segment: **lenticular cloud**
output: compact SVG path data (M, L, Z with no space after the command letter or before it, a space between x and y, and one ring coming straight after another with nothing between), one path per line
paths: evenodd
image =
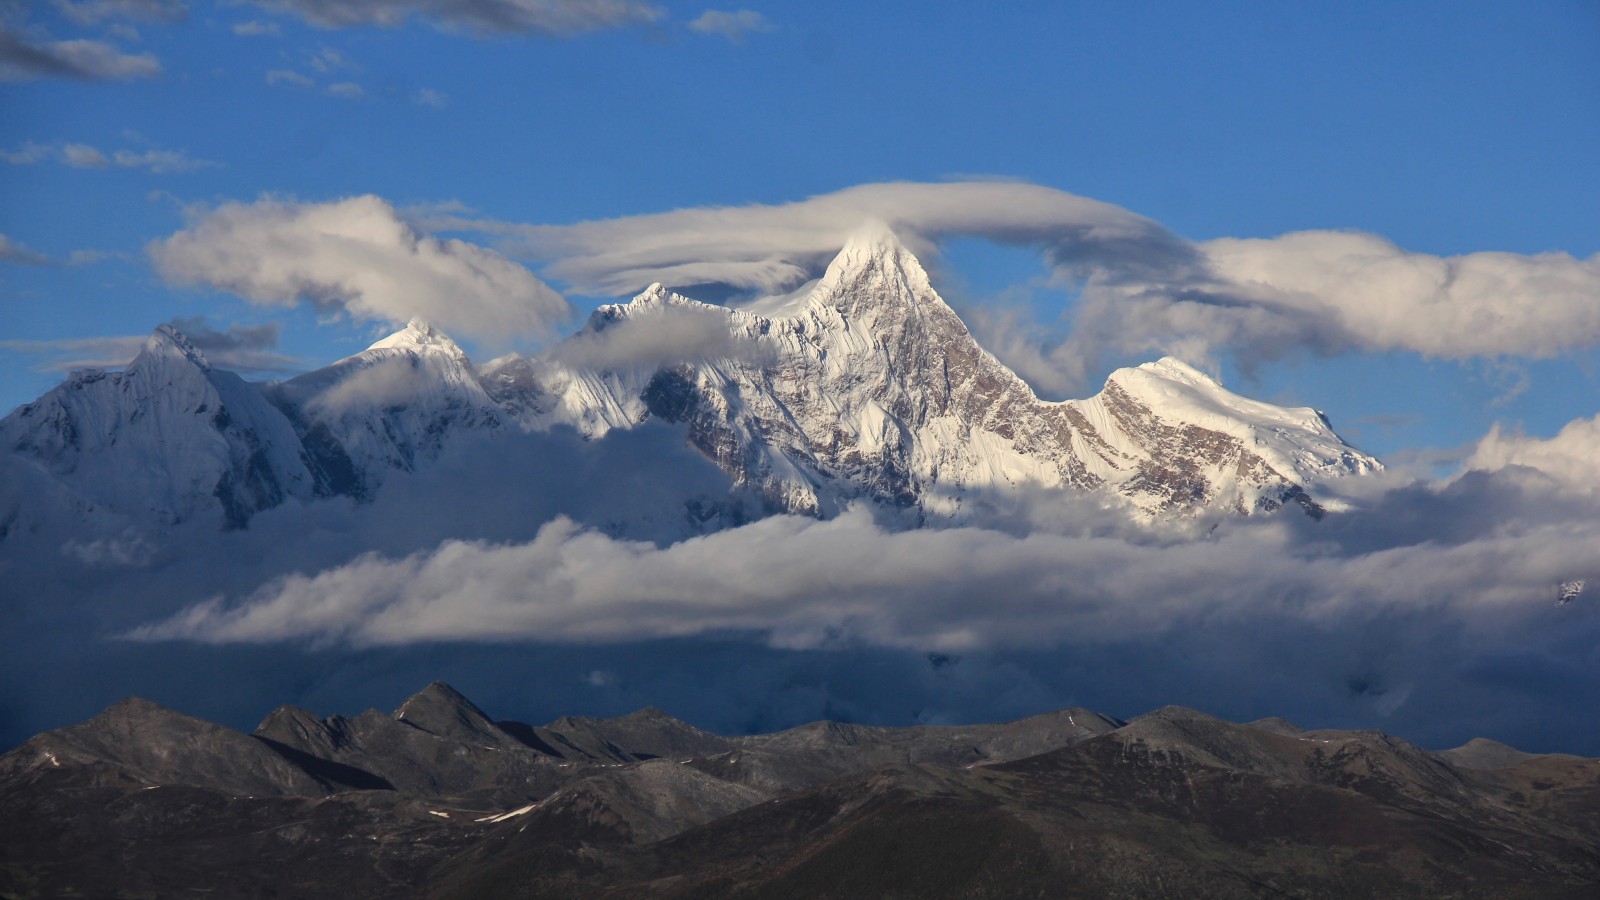
M1512 355L1543 358L1600 344L1600 255L1581 260L1563 252L1528 255L1489 251L1447 257L1408 251L1377 235L1313 230L1269 238L1226 238L1194 243L1174 234L1160 224L1120 207L1043 186L1000 182L866 184L786 204L695 208L564 225L525 225L440 216L435 225L497 234L508 252L544 263L544 272L584 293L629 294L654 281L680 287L711 283L767 293L784 291L818 274L851 231L868 218L885 222L919 255L929 259L940 240L965 236L1038 249L1055 272L1074 331L1048 358L1035 347L1040 369L1061 367L1067 381L1081 377L1106 346L1134 353L1173 353L1197 360L1230 353L1248 361L1268 360L1302 350L1320 353L1403 350L1450 360Z

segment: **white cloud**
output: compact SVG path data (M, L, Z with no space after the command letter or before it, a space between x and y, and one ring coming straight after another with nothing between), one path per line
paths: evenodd
M429 88L421 88L413 98L416 104L433 108L443 108L449 104L449 96L441 91Z
M1600 254L1583 261L1563 252L1526 255L1487 251L1448 258L1406 251L1375 235L1314 230L1268 239L1210 241L1200 246L1216 275L1235 287L1234 294L1290 317L1302 314L1307 321L1333 323L1346 345L1371 350L1407 349L1432 357L1459 358L1505 354L1543 358L1600 341Z
M586 293L626 294L655 281L682 288L708 282L777 293L815 276L863 219L885 220L924 261L937 265L937 241L962 235L1039 249L1055 272L1052 280L1070 311L1071 335L1053 342L1036 335L1010 334L1012 358L1048 387L1076 386L1108 348L1127 353L1170 353L1203 363L1229 353L1245 365L1301 352L1402 351L1459 360L1513 356L1543 358L1600 344L1600 255L1581 260L1564 253L1526 255L1488 251L1451 257L1408 252L1375 235L1343 232L1302 232L1269 239L1184 240L1152 221L1118 207L1033 184L992 182L868 184L783 205L699 208L560 226L514 224L440 215L435 225L493 234L510 253L546 263L544 271ZM986 324L1002 337L1003 315Z
M76 168L105 168L110 166L111 160L96 148L81 144L66 144L61 149L62 162Z
M33 43L10 31L0 28L0 81L25 81L40 77L122 81L159 76L163 70L157 58L149 54L126 54L104 42L84 39L41 43Z
M345 57L342 52L334 48L323 46L310 56L308 63L313 69L322 74L330 74L340 70L360 71L360 67Z
M171 283L210 286L261 304L291 306L306 300L326 309L340 309L354 317L400 323L420 315L448 331L492 338L545 334L571 312L564 299L521 266L488 249L458 240L442 240L415 232L384 200L370 195L325 203L302 203L265 199L252 204L232 203L192 214L191 226L146 248L161 275Z
M772 32L776 28L762 13L745 9L734 11L708 10L687 25L690 29L703 34L717 34L736 44L743 43L747 36L754 33Z
M217 162L189 158L184 151L154 150L135 151L119 150L112 155L117 166L128 168L143 168L155 173L189 172L219 166Z
M310 87L315 85L314 80L308 76L291 70L271 70L266 73L265 79L267 84L272 85L282 83L292 84L301 87Z
M840 640L914 649L960 650L1145 639L1204 624L1285 618L1316 625L1398 612L1436 617L1490 634L1504 621L1551 613L1554 585L1594 571L1600 523L1593 519L1529 525L1456 544L1422 543L1340 555L1298 538L1290 522L1243 523L1210 540L1172 543L1038 532L1020 536L974 528L885 531L861 510L830 521L781 516L667 546L616 540L559 519L546 524L531 542L510 545L454 540L401 559L368 555L316 575L286 575L238 604L207 601L135 634L144 638L258 643L298 638L381 646L439 640L604 642L756 632L776 647L814 648Z
M558 36L655 22L663 16L658 7L638 0L245 0L270 11L292 14L311 24L328 29L366 26L399 27L414 16L440 28L490 34L536 34Z
M328 85L327 92L331 95L346 99L357 100L365 97L365 92L361 85L351 82L340 82Z
M1542 439L1508 431L1497 424L1477 445L1463 467L1465 471L1495 471L1515 466L1536 470L1560 484L1566 490L1589 494L1600 493L1600 414L1593 418L1571 421L1553 438Z
M442 217L439 224L498 233L511 249L551 263L548 271L584 291L623 294L657 281L676 287L711 282L772 292L792 287L816 275L864 220L887 222L918 254L931 258L935 239L966 234L1003 242L1044 247L1066 264L1080 257L1126 260L1130 267L1177 267L1196 258L1192 247L1149 220L1114 206L1045 187L1020 183L978 182L929 184L905 183L868 184L784 205L700 208L559 226L521 225Z
M434 375L415 366L406 358L392 357L360 369L342 380L330 389L314 397L308 404L309 409L320 414L341 415L351 409L400 406L425 394Z
M16 164L33 164L53 156L63 164L77 168L137 168L160 174L189 172L219 166L217 162L189 157L186 152L147 147L141 150L118 149L109 155L97 148L86 144L73 143L50 145L28 142L20 150L12 152L0 152L0 159Z
M747 357L758 350L755 343L736 340L730 328L727 313L716 307L671 305L657 303L618 320L607 322L600 328L586 330L552 348L547 358L573 367L612 371L635 369L651 370L680 363L720 358Z

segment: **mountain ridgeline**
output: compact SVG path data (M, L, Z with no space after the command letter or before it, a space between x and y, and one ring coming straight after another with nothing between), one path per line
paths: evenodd
M725 473L729 496L691 504L682 517L700 531L749 517L714 514L735 497L759 514L833 515L854 502L872 502L911 523L970 520L1042 490L1127 509L1136 518L1170 517L1217 511L1248 515L1292 506L1320 516L1317 482L1379 470L1380 463L1343 443L1315 410L1280 408L1239 397L1181 361L1169 358L1112 373L1100 394L1083 401L1046 402L984 349L932 287L918 260L887 230L866 229L851 240L816 283L796 294L733 309L704 304L653 286L629 303L601 307L578 334L535 358L513 355L476 367L451 339L421 320L347 359L280 383L254 384L213 366L181 332L161 325L123 372L85 370L0 421L0 460L12 488L0 494L0 537L65 520L75 536L203 521L241 530L262 510L338 496L369 501L397 474L424 470L454 444L571 428L592 442L656 419L683 428L688 444Z
M1589 898L1600 888L1600 760L1526 753L1485 740L1434 753L1374 731L1306 731L1277 718L1241 725L1173 706L1124 722L1075 707L999 725L888 727L819 722L771 734L734 737L705 732L654 708L611 719L567 716L541 726L496 720L449 686L435 682L387 715L373 709L349 719L280 706L248 735L130 697L81 724L38 735L0 758L0 897L116 896L343 897L1373 897Z

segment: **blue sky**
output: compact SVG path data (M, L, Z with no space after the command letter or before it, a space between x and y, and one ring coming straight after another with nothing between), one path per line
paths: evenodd
M1600 9L1582 0L1537 3L1131 4L769 3L723 9L677 3L548 3L531 0L345 4L306 0L268 2L84 1L5 5L0 231L8 240L0 293L0 405L10 409L54 385L62 362L94 357L48 342L141 335L162 321L203 316L214 329L280 323L277 353L310 368L357 350L386 329L383 320L245 300L214 284L174 284L155 270L145 250L221 204L277 200L313 204L373 193L409 217L448 202L481 221L560 225L697 207L782 204L875 182L1014 178L1125 208L1195 242L1223 237L1268 238L1303 229L1365 231L1423 255L1564 252L1582 262L1600 250ZM1241 393L1324 409L1351 440L1385 456L1464 445L1498 420L1544 436L1600 407L1592 342L1550 351L1431 357L1407 348L1297 349L1243 371L1229 346L1216 347L1212 362ZM1039 334L1065 340L1074 292L1043 284L1048 269L1036 250L998 247L980 237L947 239L936 273L944 292L964 310L998 301L1027 310ZM552 261L480 234L456 234L501 250L566 294L577 314L604 300L545 271ZM36 62L37 51L69 55L88 41L112 55L68 76ZM1072 392L1088 394L1111 367L1155 355L1127 350L1093 360ZM485 343L460 334L475 356L536 347L549 333ZM588 18L551 33L538 14L552 8L587 11ZM508 24L484 17L533 10Z
M239 534L185 534L182 552L155 564L83 566L83 547L20 561L4 578L30 638L0 655L0 745L88 714L131 690L245 728L278 701L354 713L445 677L482 702L528 718L666 705L705 726L738 732L831 716L881 722L978 720L1078 703L1123 716L1177 701L1235 718L1304 714L1307 724L1380 725L1440 746L1480 733L1536 748L1599 752L1589 714L1599 693L1593 603L1553 604L1557 585L1595 574L1600 383L1600 7L1590 0L1513 3L685 3L650 0L0 0L0 413L43 394L75 363L122 364L156 325L176 321L222 367L277 379L358 351L415 313L430 316L481 361L506 350L534 351L574 329L590 309L662 279L706 300L787 288L815 272L864 217L889 221L986 345L1048 397L1089 396L1112 368L1177 352L1250 397L1326 410L1339 432L1392 467L1347 516L1241 522L1208 544L972 531L880 533L863 520L773 519L651 552L580 533L565 552L652 585L676 565L747 601L737 565L767 552L807 572L836 545L904 566L892 596L866 580L887 621L913 637L937 614L1036 630L1049 647L1007 638L941 668L908 639L797 651L736 635L610 644L424 641L402 648L143 644L102 639L224 594L241 603L288 571L339 573L369 550L409 566L449 538L484 540L482 566L520 571L522 547L563 503L594 504L560 476L560 436L523 435L502 451L533 461L523 484L501 484L496 466L447 466L372 506L278 510ZM1023 585L1081 584L1132 630L1095 632L1052 590L993 602L962 571L984 553L1006 562ZM672 431L596 450L657 464L686 452ZM417 516L407 497L448 497L452 516Z

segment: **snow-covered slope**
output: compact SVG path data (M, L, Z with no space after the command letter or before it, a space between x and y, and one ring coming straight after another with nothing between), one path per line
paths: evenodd
M1283 409L1237 396L1185 363L1170 358L1112 373L1101 393L1083 401L1047 402L980 346L932 286L919 261L883 226L858 232L814 286L743 310L703 304L654 285L630 302L600 307L580 333L538 357L509 356L477 369L455 343L420 319L354 356L281 384L253 385L211 366L181 334L163 325L124 373L85 371L0 422L0 459L8 484L0 494L0 533L38 521L44 506L106 534L126 524L157 528L213 515L226 527L244 527L253 514L293 498L372 497L394 473L422 470L455 443L570 426L591 440L654 419L685 425L689 443L729 476L731 491L754 493L769 511L829 516L863 499L902 512L912 523L1008 514L1018 503L1058 490L1061 501L1122 502L1143 518L1217 511L1251 514L1294 504L1318 515L1317 482L1376 471L1380 464L1343 443L1314 409Z
M0 421L0 447L10 454L9 465L39 481L53 482L56 504L69 497L81 515L119 518L137 524L174 524L199 517L216 517L226 526L239 527L256 511L278 505L289 497L310 498L322 490L292 426L258 389L230 372L213 369L197 348L171 326L161 326L151 335L140 354L120 374L94 369L73 372L66 382Z
M449 338L421 319L414 319L403 329L377 342L363 352L273 387L268 395L291 418L304 440L309 455L334 476L338 493L368 498L393 470L414 471L418 465L437 458L448 442L475 433L496 431L503 426L504 412L486 392L468 356Z
M660 316L663 308L718 310L749 353L664 367L650 372L593 372L523 360L502 383L503 395L537 398L513 403L531 428L565 421L592 435L633 424L648 415L690 424L690 440L741 484L757 489L776 509L827 516L856 498L869 498L941 518L962 519L969 511L1046 487L1120 496L1148 515L1218 510L1249 514L1295 503L1316 514L1320 508L1305 488L1319 479L1376 471L1379 463L1344 444L1315 410L1280 408L1239 397L1183 362L1170 358L1111 374L1102 393L1086 401L1041 402L1026 383L980 347L959 318L934 290L918 260L884 227L860 231L809 292L761 307L765 313L710 307L654 286L627 304L600 308L581 339L589 339L624 319Z

